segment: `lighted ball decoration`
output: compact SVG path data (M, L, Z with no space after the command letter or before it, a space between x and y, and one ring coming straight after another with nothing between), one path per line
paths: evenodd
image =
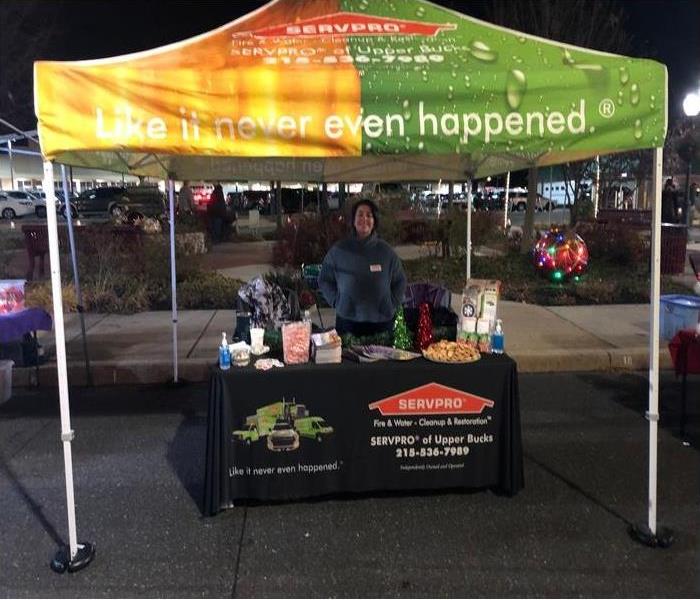
M589 254L586 244L578 234L570 231L564 231L554 228L544 234L535 244L533 251L534 262L539 272L555 282L559 282L571 279L578 281L580 276L584 274L588 266Z

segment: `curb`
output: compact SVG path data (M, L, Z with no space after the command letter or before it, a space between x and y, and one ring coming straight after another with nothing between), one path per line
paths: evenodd
M508 354L516 361L519 373L572 372L646 371L649 366L648 346L622 349L615 348L568 351L549 350L537 352L513 352ZM172 362L131 359L122 361L92 361L91 366L93 385L100 386L143 384L164 384L172 381L173 375ZM179 363L179 378L191 382L208 382L211 367L216 360L188 358ZM13 369L13 387L32 387L37 385L35 367L26 367ZM72 361L68 363L69 385L82 386L87 385L84 362ZM49 387L58 387L56 364L41 365L39 372L39 385ZM669 370L673 368L668 352L659 352L659 369Z

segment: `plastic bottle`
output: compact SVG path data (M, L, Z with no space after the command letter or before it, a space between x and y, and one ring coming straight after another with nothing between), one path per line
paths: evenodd
M227 340L226 333L222 331L222 337L221 344L219 348L219 366L221 370L226 370L230 369L231 363L231 356Z
M497 319L495 329L492 335L492 352L496 354L502 354L504 351L504 334L502 324L502 320Z

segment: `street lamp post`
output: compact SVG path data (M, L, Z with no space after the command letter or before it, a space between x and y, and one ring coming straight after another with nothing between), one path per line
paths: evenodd
M687 225L691 224L690 210L693 201L691 197L691 190L690 181L692 173L692 162L698 150L697 145L693 139L686 149L687 153L685 158L687 163L686 182L685 199L686 197L686 205ZM683 109L686 116L690 118L696 117L700 112L700 87L696 92L692 92L687 94L683 102Z

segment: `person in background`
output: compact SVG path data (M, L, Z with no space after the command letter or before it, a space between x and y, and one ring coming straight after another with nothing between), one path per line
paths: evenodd
M338 242L330 249L324 259L319 276L319 287L326 300L336 310L336 329L339 334L351 334L357 336L366 336L393 330L393 323L396 312L404 299L406 279L401 262L391 246L377 236L378 216L377 206L371 200L360 200L352 207L352 220L353 232L349 238Z
M188 180L184 180L179 192L178 201L178 210L180 215L190 215L193 211L193 193Z
M665 183L662 193L662 199L661 214L663 223L675 223L677 218L676 211L678 192L674 182L672 178L668 178Z
M227 215L225 198L222 187L218 182L214 188L210 197L210 201L208 205L207 210L212 238L216 244L222 240L224 222Z

